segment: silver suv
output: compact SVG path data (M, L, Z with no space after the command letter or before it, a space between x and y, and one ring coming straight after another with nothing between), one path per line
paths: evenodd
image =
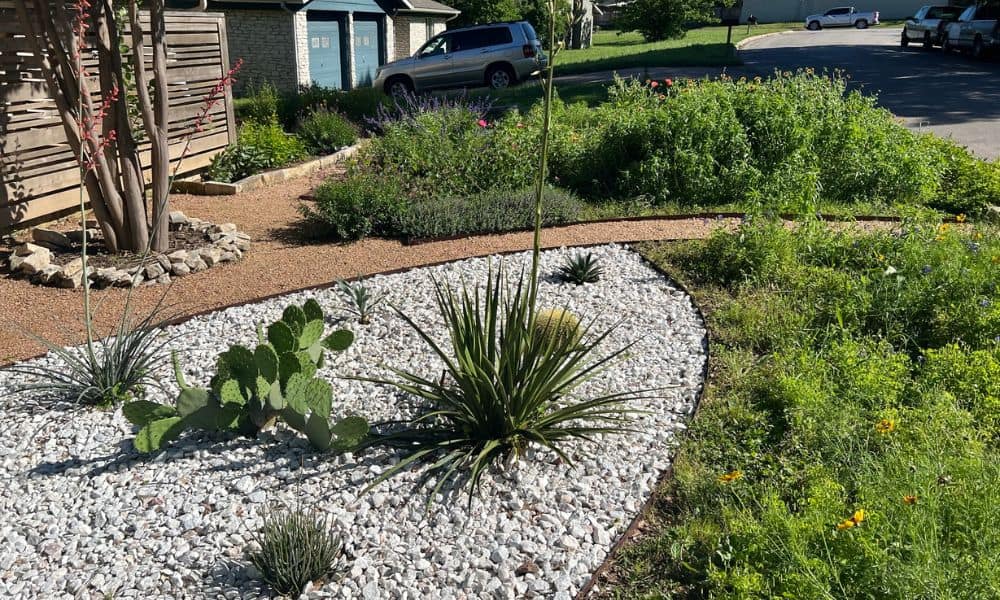
M488 86L494 89L505 88L529 77L544 68L547 63L540 40L531 24L523 21L517 22L488 24L446 31L428 40L413 56L383 65L378 69L373 86L393 95L438 88Z

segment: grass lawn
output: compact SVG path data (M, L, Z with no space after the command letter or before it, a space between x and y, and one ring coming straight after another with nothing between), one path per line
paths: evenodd
M705 396L675 459L673 477L660 488L641 537L618 557L612 573L612 598L1000 598L1000 466L998 405L1000 394L1000 248L997 227L957 228L928 221L907 222L896 232L838 232L818 223L803 223L794 231L755 219L735 233L720 233L708 241L645 244L640 251L686 285L706 314L712 342L709 378Z
M557 71L563 75L618 69L673 66L720 66L741 64L733 47L726 44L727 28L720 26L710 26L690 30L682 39L648 43L636 32L622 33L612 30L595 32L593 46L587 49L562 51L557 58ZM768 33L802 28L800 23L776 23L760 25L752 29L748 36L746 26L733 27L733 45L746 37Z

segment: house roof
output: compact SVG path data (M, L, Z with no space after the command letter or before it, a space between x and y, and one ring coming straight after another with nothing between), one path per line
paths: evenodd
M416 12L429 13L434 13L456 15L460 14L459 10L433 0L401 0L400 2L405 8L404 10Z

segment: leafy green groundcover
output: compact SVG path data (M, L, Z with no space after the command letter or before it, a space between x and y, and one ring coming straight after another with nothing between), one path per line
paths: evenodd
M645 245L644 254L689 285L706 311L714 341L710 380L704 402L679 451L674 478L659 491L650 534L619 556L617 597L799 598L1000 598L1000 315L1000 237L995 227L957 231L955 226L907 222L897 232L863 233L836 232L819 223L800 224L794 232L769 222L751 221L734 233L719 233L707 241Z

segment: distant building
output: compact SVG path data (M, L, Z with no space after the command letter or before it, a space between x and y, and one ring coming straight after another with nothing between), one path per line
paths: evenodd
M229 54L233 61L242 57L245 63L236 86L238 93L248 85L258 85L266 81L283 91L291 91L312 83L332 88L349 89L370 84L379 65L410 55L432 36L444 31L447 22L460 14L458 10L433 0L210 0L209 9L226 15Z

